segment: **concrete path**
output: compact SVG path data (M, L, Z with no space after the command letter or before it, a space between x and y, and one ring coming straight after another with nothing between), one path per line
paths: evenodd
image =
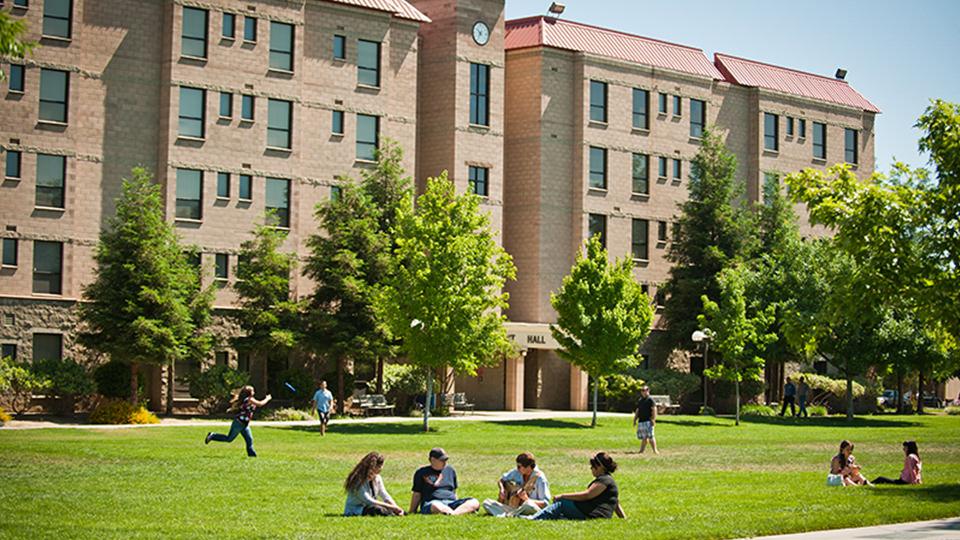
M830 530L805 533L763 537L756 540L817 540L838 539L849 540L886 539L909 540L937 540L960 539L960 517L928 521L895 524L858 528Z
M231 419L208 420L185 417L161 417L159 424L139 425L97 425L73 422L62 419L15 420L6 424L0 431L8 430L58 428L75 429L123 429L180 426L210 427L217 426L229 426ZM588 411L557 411L528 409L522 412L492 411L478 411L466 414L456 414L446 417L431 417L429 421L509 421L559 419L589 419L593 414ZM328 425L360 424L367 423L422 423L422 417L402 416L378 416L374 417L339 419L332 419ZM267 426L311 426L320 424L318 420L294 421L264 421L254 420L254 425ZM597 415L603 417L618 417L629 418L631 414L602 412Z

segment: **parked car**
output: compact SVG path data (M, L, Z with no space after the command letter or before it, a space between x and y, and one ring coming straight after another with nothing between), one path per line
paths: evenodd
M923 393L923 406L933 408L943 408L944 404L942 400L934 394Z
M897 390L887 389L881 395L877 397L877 405L884 408L894 409L896 408L897 394ZM909 392L905 392L903 398L903 405L909 405L911 393Z

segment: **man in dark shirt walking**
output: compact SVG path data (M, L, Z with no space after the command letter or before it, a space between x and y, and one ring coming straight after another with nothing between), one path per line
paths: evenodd
M789 404L792 416L796 416L795 404L796 388L791 378L787 377L784 389L783 403L779 416L784 416L787 407Z
M641 447L640 452L643 453L646 447L648 440L654 453L659 454L656 444L654 429L656 421L657 411L656 404L650 396L650 390L648 386L641 387L641 397L638 401L634 416L633 423L637 428L637 438L641 440Z

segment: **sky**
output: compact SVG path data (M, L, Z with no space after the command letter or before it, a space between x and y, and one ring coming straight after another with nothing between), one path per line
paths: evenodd
M883 112L877 116L875 150L877 171L888 171L895 160L914 166L930 166L916 146L921 133L913 126L934 97L960 103L960 0L795 0L791 2L764 0L561 0L567 7L561 18L700 48L712 62L714 51L831 77L839 66L849 71L845 80ZM506 19L545 14L551 0L506 0Z

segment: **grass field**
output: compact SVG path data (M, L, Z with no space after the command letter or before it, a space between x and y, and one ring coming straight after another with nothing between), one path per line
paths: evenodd
M241 438L229 445L201 442L207 427L163 427L111 430L54 429L29 431L0 430L0 537L43 538L163 537L168 538L265 538L284 537L353 538L728 538L960 516L960 417L861 418L851 427L842 419L761 419L735 427L729 418L662 417L656 428L662 455L640 454L627 417L602 418L599 428L588 429L586 420L548 420L505 422L434 422L435 433L420 433L418 423L335 425L324 439L313 428L253 425L259 459L246 459ZM581 522L533 522L477 516L458 517L342 518L344 477L355 462L370 449L388 456L383 475L388 489L405 509L409 503L412 472L425 463L428 449L437 445L445 447L460 478L460 496L496 497L495 481L521 450L533 451L556 493L583 489L590 480L588 457L598 449L612 453L622 466L615 476L628 519ZM917 439L924 463L924 486L860 488L827 488L824 483L829 461L843 437L856 443L855 454L868 477L898 475L902 463L901 440Z

